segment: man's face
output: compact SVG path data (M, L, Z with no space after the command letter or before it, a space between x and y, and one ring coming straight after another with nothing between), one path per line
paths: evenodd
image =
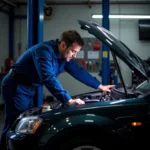
M61 54L61 55L67 62L74 58L76 58L78 52L80 51L81 47L82 46L80 46L75 42L72 44L73 45L67 48L66 43L65 42L61 42L61 44L60 44L62 49Z

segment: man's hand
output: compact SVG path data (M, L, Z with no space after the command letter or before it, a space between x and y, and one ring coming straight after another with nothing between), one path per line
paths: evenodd
M82 105L86 103L82 100L78 98L79 99L70 99L67 103L67 105L71 106L72 105Z
M105 85L99 84L101 85L97 88L100 89L104 92L110 92L112 87L115 85L109 85L103 86Z

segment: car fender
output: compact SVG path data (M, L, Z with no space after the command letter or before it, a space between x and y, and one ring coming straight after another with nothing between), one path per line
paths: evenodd
M70 133L74 132L76 130L80 131L85 129L86 131L86 127L88 127L87 131L90 127L91 130L95 129L94 130L103 128L102 131L104 131L103 129L105 128L107 132L111 131L111 129L109 129L113 127L113 120L110 119L106 117L100 116L93 114L85 114L81 115L78 115L64 118L64 117L60 120L57 121L52 125L47 130L39 142L39 144L45 145L47 143L52 139L58 136L64 135L62 136L64 136L70 132ZM49 142L51 143L53 143L53 142Z
M61 131L65 129L66 128L68 128L80 125L89 125L93 126L92 125L101 127L108 126L106 127L111 126L112 128L113 120L110 119L106 117L100 116L93 114L86 114L84 115L80 115L68 117L62 119L58 121L49 128L49 133L56 134L56 133Z

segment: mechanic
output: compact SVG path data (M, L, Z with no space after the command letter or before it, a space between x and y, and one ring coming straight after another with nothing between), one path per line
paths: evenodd
M85 69L77 64L74 59L81 48L84 44L83 40L79 34L79 33L73 30L69 30L62 33L60 39L55 40L47 41L37 44L25 51L12 67L8 74L5 76L2 82L2 97L4 101L5 107L5 122L3 130L1 137L1 146L2 146L1 150L5 149L6 145L6 134L16 119L19 114L26 110L34 107L34 96L37 90L40 86L45 85L49 91L54 96L59 100L68 105L81 105L85 103L80 99L72 99L68 92L64 89L57 78L59 74L63 72L64 70L81 82L93 88L98 89L109 92L113 85L108 85L104 86L94 77L89 74Z

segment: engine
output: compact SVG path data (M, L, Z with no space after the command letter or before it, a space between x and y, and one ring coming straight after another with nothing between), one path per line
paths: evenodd
M73 99L79 98L86 102L85 103L102 102L110 101L114 100L118 100L128 98L134 98L139 97L144 95L147 91L140 91L133 87L128 87L127 90L127 94L125 94L124 88L114 86L109 93L100 91L96 91L82 94L78 95L72 96ZM22 114L21 113L22 118L23 116L36 115L41 113L42 112L48 111L65 107L65 105L61 103L62 102L58 100L53 97L50 97L50 99L51 99L47 105L42 105L44 106L39 107L26 111ZM148 90L149 92L149 89Z
M87 93L75 96L72 98L79 98L85 101L86 102L103 102L107 101L116 100L128 98L133 98L138 97L143 95L144 94L140 91L136 90L136 88L132 87L127 87L127 93L125 93L124 88L117 86L118 87L114 87L112 88L110 93L99 91Z
M98 101L102 102L110 100L112 100L110 93L106 93L98 91L94 92L88 93L87 94L79 95L72 98L79 98L86 102L98 102Z

